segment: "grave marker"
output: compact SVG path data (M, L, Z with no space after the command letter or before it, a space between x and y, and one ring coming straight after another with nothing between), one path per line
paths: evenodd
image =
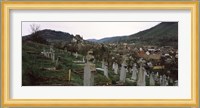
M136 63L135 62L131 70L132 74L131 80L132 79L136 81L137 79L138 69L136 67Z
M86 61L84 69L84 86L93 86L94 84L94 74L96 71L95 63L94 65L93 62L94 60L93 51L88 51L88 53L86 57Z
M146 86L145 76L146 72L145 68L143 66L145 62L145 61L141 59L137 62L140 64L139 74L138 72L138 78L137 85L140 86Z

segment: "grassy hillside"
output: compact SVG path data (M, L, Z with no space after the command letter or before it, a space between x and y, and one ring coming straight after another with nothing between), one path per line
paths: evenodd
M58 68L55 70L47 70L49 69L53 69L55 66L55 62L54 62L49 58L44 57L41 53L44 49L48 50L49 49L49 45L42 44L30 41L28 41L22 43L22 85L25 86L76 86L82 86L83 84L83 75L84 65L79 65L73 62L74 61L81 61L82 59L82 54L81 56L77 58L69 53L59 49L54 48L56 54L56 58L60 57L59 64ZM109 68L109 73L110 79L108 79L104 76L102 71L97 71L95 75L95 85L105 85L109 83L110 84L115 84L119 79L119 75L115 75ZM95 63L97 67L101 67L101 63L98 61ZM71 69L71 80L70 82L68 78L69 76L69 69ZM130 77L131 73L129 76ZM111 81L112 78L112 83Z
M69 54L65 54L57 49L56 50L56 59L59 55L61 58L59 62L59 69L53 70L48 70L45 68L54 68L55 66L55 62L51 62L53 61L49 58L44 57L41 53L42 49L42 48L49 49L49 46L37 43L31 42L25 42L27 43L23 43L22 48L23 46L22 53L22 76L23 76L22 79L23 85L59 85L57 84L64 85L71 85L82 84L82 76L78 75L79 74L72 73L72 78L76 78L69 82L68 81L68 70L71 69L73 70L71 71L76 71L83 68L83 66L73 65L73 60L77 60L73 56Z

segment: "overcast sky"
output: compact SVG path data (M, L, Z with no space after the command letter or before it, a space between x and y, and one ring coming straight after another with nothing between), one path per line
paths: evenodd
M83 36L84 39L99 39L107 37L120 36L128 35L133 34L138 32L152 27L162 22L22 22L22 36L27 35L31 33L30 25L34 24L40 26L40 30L47 29L49 29L59 31L67 32L74 35L78 34L82 36Z

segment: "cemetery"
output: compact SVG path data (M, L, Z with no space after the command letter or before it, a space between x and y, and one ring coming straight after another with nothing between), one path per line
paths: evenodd
M151 52L147 49L133 45L125 44L101 44L82 42L78 43L73 41L62 49L57 48L52 45L48 45L40 44L29 41L24 43L23 48L23 84L26 85L41 85L58 86L56 85L65 86L173 86L177 85L178 75L178 63L177 50L172 48L167 52L163 53L161 48L154 49L158 52L151 51ZM160 55L160 57L151 58L151 55ZM74 50L66 50L69 49L73 49L69 47L73 47ZM146 56L142 58L142 54ZM36 53L29 53L34 52Z
M107 42L98 42L87 40L83 38L85 36L75 35L58 31L48 30L35 31L31 34L27 36L22 36L22 86L178 86L178 42L175 37L177 30L177 23L172 23L163 23L159 24L154 28L144 32L141 31L143 35L136 38L139 33L131 40L132 36L126 37L117 37L109 38ZM161 36L156 40L156 38L148 39L150 37L140 38L147 34L157 35ZM167 31L159 31L162 29L156 29L160 27L168 27ZM176 29L168 29L171 27ZM166 40L164 41L157 41L159 40Z

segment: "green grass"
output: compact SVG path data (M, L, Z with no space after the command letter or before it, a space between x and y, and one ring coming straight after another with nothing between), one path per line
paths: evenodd
M60 58L59 63L59 69L57 70L47 70L44 68L51 68L55 67L55 63L49 58L47 58L42 55L41 56L41 51L43 51L43 49L49 50L49 46L32 42L26 42L28 43L23 43L22 58L22 84L23 86L38 85L52 86L56 85L67 86L65 85L74 86L82 86L83 84L83 74L84 66L82 65L78 65L72 62L78 60L82 61L82 56L76 58L72 55L69 53L64 53L64 52L57 49L55 49L56 55L56 59L59 55ZM98 70L95 74L95 85L98 86L109 85L113 86L116 85L119 80L119 73L117 76L110 67L108 71L109 79L105 77L103 72ZM128 82L126 81L124 85L129 86L135 86L136 84L137 83ZM96 61L96 67L101 68L101 63L100 61ZM69 72L68 74L70 68L72 72L71 75L71 80L70 82L68 78ZM127 78L131 78L132 73L127 73ZM147 79L147 86L149 82Z

